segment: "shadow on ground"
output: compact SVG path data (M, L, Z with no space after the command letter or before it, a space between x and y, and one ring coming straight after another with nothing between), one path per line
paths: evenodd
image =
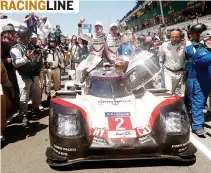
M19 123L8 125L5 131L6 141L4 144L3 142L1 148L3 148L10 143L14 143L18 141L26 139L27 137L31 137L36 135L39 132L47 128L48 126L49 125L41 124L38 122L31 122L29 126L27 127L22 126L22 124L21 123L17 124Z

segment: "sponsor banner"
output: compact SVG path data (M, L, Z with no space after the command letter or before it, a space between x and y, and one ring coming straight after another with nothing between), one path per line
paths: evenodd
M105 112L105 117L126 117L131 116L130 112Z
M137 136L136 135L136 131L134 130L128 130L124 131L108 131L108 138L112 139L113 138L117 139L118 138L136 138Z

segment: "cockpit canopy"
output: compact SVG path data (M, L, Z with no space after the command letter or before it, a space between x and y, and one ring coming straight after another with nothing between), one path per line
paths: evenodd
M125 80L126 79L124 75L121 74L121 73L114 69L106 71L106 70L99 69L94 71L90 74L90 85L88 94L98 97L105 98L116 98L125 97L131 94L126 87Z

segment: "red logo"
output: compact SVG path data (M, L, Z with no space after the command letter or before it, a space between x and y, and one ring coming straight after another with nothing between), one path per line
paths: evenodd
M106 138L106 135L107 133L105 128L96 128L92 129L92 135L97 137Z
M142 127L138 128L137 129L137 136L143 136L148 134L151 133L151 129L147 126Z

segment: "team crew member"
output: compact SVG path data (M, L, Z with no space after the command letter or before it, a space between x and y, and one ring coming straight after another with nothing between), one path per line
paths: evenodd
M86 19L81 19L78 25L78 36L82 39L87 40L90 45L90 52L88 56L85 60L80 63L76 70L76 84L79 85L79 83L83 83L88 75L102 60L102 55L104 50L105 40L105 34L101 31L103 31L103 25L100 21L96 22L95 27L95 32L92 34L90 36L82 33L82 24L85 20ZM82 73L82 78L81 75L81 71Z
M211 89L211 30L207 30L203 32L202 32L200 36L200 40L202 45L195 51L192 53L194 53L192 57L192 68L190 72L189 70L189 79L192 78L192 79L193 80L189 81L189 87L190 87L192 83L193 90L189 91L190 98L191 102L192 114L193 123L192 121L192 129L194 133L200 136L205 134L204 127L205 122L204 119L204 115L203 110L205 106L209 93L210 95ZM194 50L193 45L191 45L187 47L187 52L189 52L189 54Z
M175 29L170 32L170 41L166 42L163 43L160 48L159 56L160 66L162 67L163 71L162 71L164 79L164 88L170 91L170 93L177 91L177 93L180 93L181 79L183 76L183 68L185 59L186 43L183 41L181 41L181 34L182 34L181 30L177 29Z

